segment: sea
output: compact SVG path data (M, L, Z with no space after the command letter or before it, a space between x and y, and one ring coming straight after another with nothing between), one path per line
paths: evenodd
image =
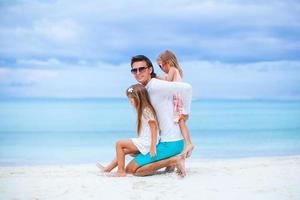
M115 144L117 140L136 137L136 113L127 99L107 99L0 99L0 166L17 166L63 164L78 164L93 163L97 161L108 162L115 156ZM196 146L190 159L230 159L254 157L292 156L300 154L300 101L292 100L236 100L209 99L205 100L193 100L190 117L187 123L192 141Z

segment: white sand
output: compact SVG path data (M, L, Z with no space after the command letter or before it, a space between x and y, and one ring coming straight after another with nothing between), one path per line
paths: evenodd
M67 166L18 167L0 167L0 199L85 199L121 199L151 199L156 200L161 199L169 200L184 199L188 200L193 199L198 200L203 199L212 200L216 199L269 200L287 200L300 199L300 157L296 157L264 158L259 158L228 160L198 160L200 161L187 160L187 177L183 179L179 178L175 173L163 174L159 173L155 175L146 177L138 177L128 176L124 178L120 178L106 177L98 171L94 164L87 165Z

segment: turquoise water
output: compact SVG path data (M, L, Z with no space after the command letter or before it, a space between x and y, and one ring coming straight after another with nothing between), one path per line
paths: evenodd
M66 164L87 163L95 162L96 160L109 161L114 155L114 144L118 139L135 137L135 113L128 101L124 99L87 99L83 100L0 100L0 165ZM193 101L192 113L188 122L192 139L196 148L191 158L206 158L210 159L219 158L225 159L230 158L270 156L300 155L300 101L286 101L208 100Z

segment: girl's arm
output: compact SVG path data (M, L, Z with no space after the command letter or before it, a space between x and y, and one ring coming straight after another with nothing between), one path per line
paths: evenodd
M165 78L158 76L155 77L160 80L170 81L174 81L175 76L176 72L174 68L171 67L166 77Z
M160 80L166 80L166 79L157 75L158 76L154 77Z
M157 137L158 131L157 124L155 120L149 120L148 122L151 132L151 141L150 152L150 156L152 157L156 156L156 151Z

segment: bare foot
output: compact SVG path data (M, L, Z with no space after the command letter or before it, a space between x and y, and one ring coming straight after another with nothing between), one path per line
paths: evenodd
M176 165L178 174L182 177L185 177L186 176L185 163L185 159L180 156L177 161Z
M173 165L174 166L170 166L166 167L165 172L169 173L174 172L176 167Z
M100 169L101 172L110 172L105 168L107 167L105 167L98 162L96 162L96 166Z
M119 171L115 172L107 173L106 175L110 177L125 177L126 176L126 172L125 171L123 172L117 172Z
M183 153L187 159L188 158L191 156L191 155L194 148L194 145L192 144L187 144L187 146L186 146L184 151Z

